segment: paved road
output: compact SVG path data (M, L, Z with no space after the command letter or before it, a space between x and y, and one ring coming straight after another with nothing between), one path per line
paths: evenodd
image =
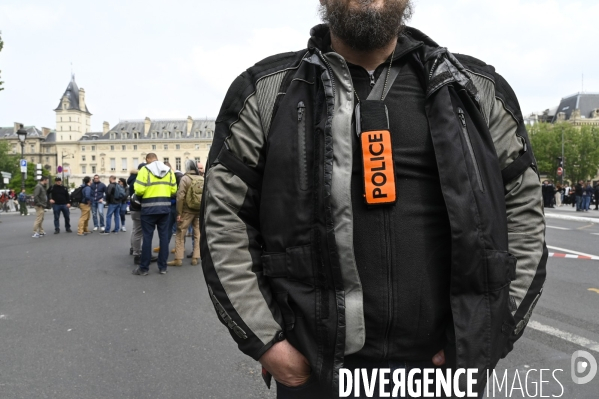
M157 275L155 267L149 277L131 276L132 257L128 256L129 233L105 237L94 234L84 237L63 233L38 239L29 238L33 218L2 214L0 228L0 360L0 399L27 398L275 398L274 391L265 390L257 363L238 352L226 329L218 322L207 294L200 267L171 268L166 276ZM498 374L507 369L510 388L517 372L530 394L525 396L518 390L513 391L513 398L534 397L534 382L540 379L539 373L531 371L526 385L526 372L532 369L564 369L555 375L562 385L557 384L550 373L544 373L543 395L560 395L564 398L599 398L599 375L588 385L580 386L573 383L570 374L570 359L575 350L586 349L599 360L599 346L591 350L599 341L599 261L551 258L548 264L549 274L544 294L535 311L532 324L511 354L498 365ZM599 255L599 225L548 219L547 239L552 251ZM45 223L47 231L52 232L51 213ZM489 397L507 398L503 391ZM72 220L78 220L78 211L74 210Z
M94 234L85 237L63 233L54 236L50 213L46 213L45 229L50 235L39 239L29 238L34 216L1 215L0 231L0 399L56 398L60 399L173 398L275 398L274 391L266 391L260 375L260 369L255 362L238 351L226 328L220 324L207 294L201 268L186 265L181 268L170 268L167 275L158 275L155 263L148 278L130 275L133 265L129 252L129 233L121 233L116 236L101 236ZM78 220L79 212L74 210L72 219Z

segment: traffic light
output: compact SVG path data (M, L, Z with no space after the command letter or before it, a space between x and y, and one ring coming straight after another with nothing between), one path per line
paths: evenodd
M557 157L558 163L558 167L562 167L563 169L563 158L561 157Z

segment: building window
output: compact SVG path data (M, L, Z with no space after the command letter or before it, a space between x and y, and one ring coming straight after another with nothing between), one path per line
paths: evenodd
M127 139L128 137L128 133L125 132L121 134L121 138L123 139Z
M133 150L137 151L136 150L138 149L137 146L138 145L133 145Z
M180 150L180 145L178 144L176 144L176 150Z
M70 134L69 136L69 140L72 140L72 136Z
M195 150L199 150L200 148L200 144L195 144Z
M139 134L137 133L133 133L133 137L134 139L138 139L139 138Z
M122 145L122 151L126 151L126 145Z
M116 159L114 158L110 158L110 169L111 171L115 171L116 169Z
M49 161L49 157L46 156L45 159L46 163L50 162Z
M96 173L96 166L91 166L91 173L94 174Z
M175 166L176 170L181 170L181 159L180 157L176 157L175 160L175 164L176 164Z
M69 117L69 121L71 121L71 117Z
M84 155L82 155L82 161L85 162L86 160L86 156Z
M162 147L164 147L164 150L168 150L168 144L166 144Z
M114 145L111 145L110 148L111 151L114 151Z
M32 164L35 163L35 160L32 156L31 161Z
M13 154L16 154L17 150L16 149L16 145L14 145L13 144L12 149Z
M95 146L92 145L91 147L91 151L95 151L96 147L95 149Z
M196 131L194 134L195 138L199 138L199 131Z
M138 168L137 167L139 164L138 158L133 158L133 163L132 167L134 168Z
M122 171L126 171L127 169L127 158L123 158L121 159L122 163Z
M69 127L69 131L71 131L72 130L70 125Z
M169 158L167 157L166 156L163 160L164 163L169 163Z
M152 150L156 150L156 145L153 144L152 146Z
M35 153L35 145L31 145L30 147L30 151L31 153Z
M194 159L197 165L198 164L200 163L200 157L195 157Z
M86 165L83 165L81 166L82 174L86 174Z
M86 151L86 147L85 146L81 146L81 150L82 152ZM93 146L92 149L93 151Z

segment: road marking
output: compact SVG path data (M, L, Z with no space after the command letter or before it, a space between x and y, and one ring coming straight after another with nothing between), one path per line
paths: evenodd
M597 255L595 255L584 253L579 252L563 248L556 247L552 246L547 246L547 248L556 250L561 251L568 252L573 254L591 257L597 257Z
M599 257L589 256L575 255L571 254L555 253L549 253L548 255L549 257L562 258L573 259L594 260L599 260Z
M550 229L564 230L568 230L568 231L572 229L568 228L567 228L552 226L547 226L549 225L545 226Z
M582 230L586 229L590 227L594 227L594 224L591 224L577 228L577 230Z
M544 325L535 321L530 321L528 324L529 327L535 330L540 331L567 341L585 348L599 353L599 343L577 335L568 332L562 331L553 327Z
M594 292L598 294L599 294L599 289L595 288L591 288L587 290L593 292Z

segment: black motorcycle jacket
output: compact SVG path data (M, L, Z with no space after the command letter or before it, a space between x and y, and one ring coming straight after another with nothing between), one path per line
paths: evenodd
M201 211L201 246L203 270L209 294L220 319L243 352L257 360L275 343L285 338L309 360L314 376L336 396L339 369L343 367L344 357L362 350L365 341L364 312L362 285L353 251L354 223L351 190L352 159L352 119L356 101L346 61L325 45L329 29L323 24L312 29L312 37L306 50L278 55L263 60L237 78L228 91L216 122L215 135L208 160ZM543 290L547 252L544 240L545 226L537 168L516 97L507 82L490 66L469 56L454 55L414 28L405 29L398 40L409 42L407 53L394 55L407 58L419 72L425 92L425 109L450 227L451 241L450 302L453 325L447 327L448 359L459 368L479 368L479 391L484 385L486 371L494 368L500 358L506 356L522 333Z

